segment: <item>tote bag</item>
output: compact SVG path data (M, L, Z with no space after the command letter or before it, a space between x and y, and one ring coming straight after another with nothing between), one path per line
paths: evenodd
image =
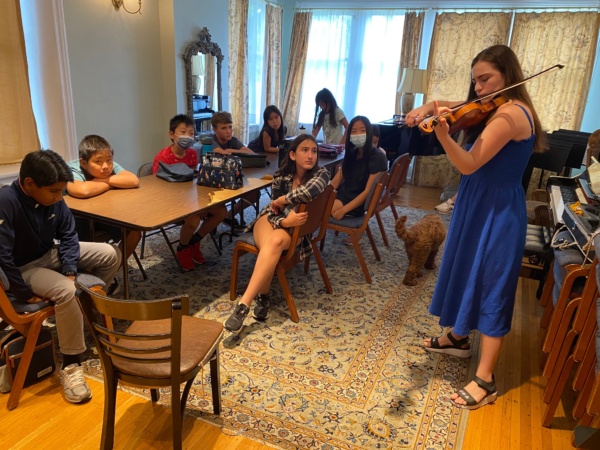
M197 184L203 186L228 189L237 189L243 187L242 162L238 156L228 155L213 153L207 153L202 155L202 160L197 179Z

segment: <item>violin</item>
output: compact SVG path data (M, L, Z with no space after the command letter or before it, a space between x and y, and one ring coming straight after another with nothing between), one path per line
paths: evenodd
M507 97L498 96L486 103L482 103L478 100L453 109L452 111L428 118L419 124L420 130L426 133L431 133L441 117L445 118L449 126L449 134L453 134L464 129L467 129L479 124L484 120L495 110L500 106L508 102Z
M450 128L448 133L452 134L462 130L470 128L481 123L494 111L500 106L508 102L508 98L499 95L501 93L525 83L540 75L548 73L552 71L562 69L564 65L558 64L525 79L519 82L481 97L457 105L448 112L443 113L436 116L430 116L424 120L418 125L420 130L424 133L430 134L438 123L440 118L445 118ZM489 102L481 103L485 99L490 99Z

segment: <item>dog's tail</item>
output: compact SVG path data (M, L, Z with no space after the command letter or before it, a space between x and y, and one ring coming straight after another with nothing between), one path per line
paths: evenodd
M395 231L399 238L404 240L407 236L407 232L408 232L405 226L405 224L407 220L407 216L402 216L397 219L395 226Z

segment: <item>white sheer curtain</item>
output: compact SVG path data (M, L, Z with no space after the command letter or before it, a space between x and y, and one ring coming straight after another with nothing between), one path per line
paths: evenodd
M374 122L391 118L394 112L404 19L404 12L399 10L314 10L309 37L308 51L303 83L300 113L300 123L312 124L315 110L315 95L320 89L327 88L333 93L339 106L344 112L348 120L357 115L367 116Z
M248 125L256 125L262 123L262 117L265 101L265 26L266 6L264 1L260 0L249 0L248 17L248 38L247 42L248 50L248 85L253 87L249 89L248 112Z

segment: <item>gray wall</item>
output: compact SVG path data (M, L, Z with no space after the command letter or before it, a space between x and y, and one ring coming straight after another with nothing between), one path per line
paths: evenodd
M99 134L108 139L115 149L115 160L130 170L136 171L140 164L151 159L165 141L162 94L163 90L159 11L157 1L143 1L143 14L130 15L122 11L115 11L110 2L99 0L86 1L74 0L64 0L64 14L75 118L76 134L78 141L87 134Z

